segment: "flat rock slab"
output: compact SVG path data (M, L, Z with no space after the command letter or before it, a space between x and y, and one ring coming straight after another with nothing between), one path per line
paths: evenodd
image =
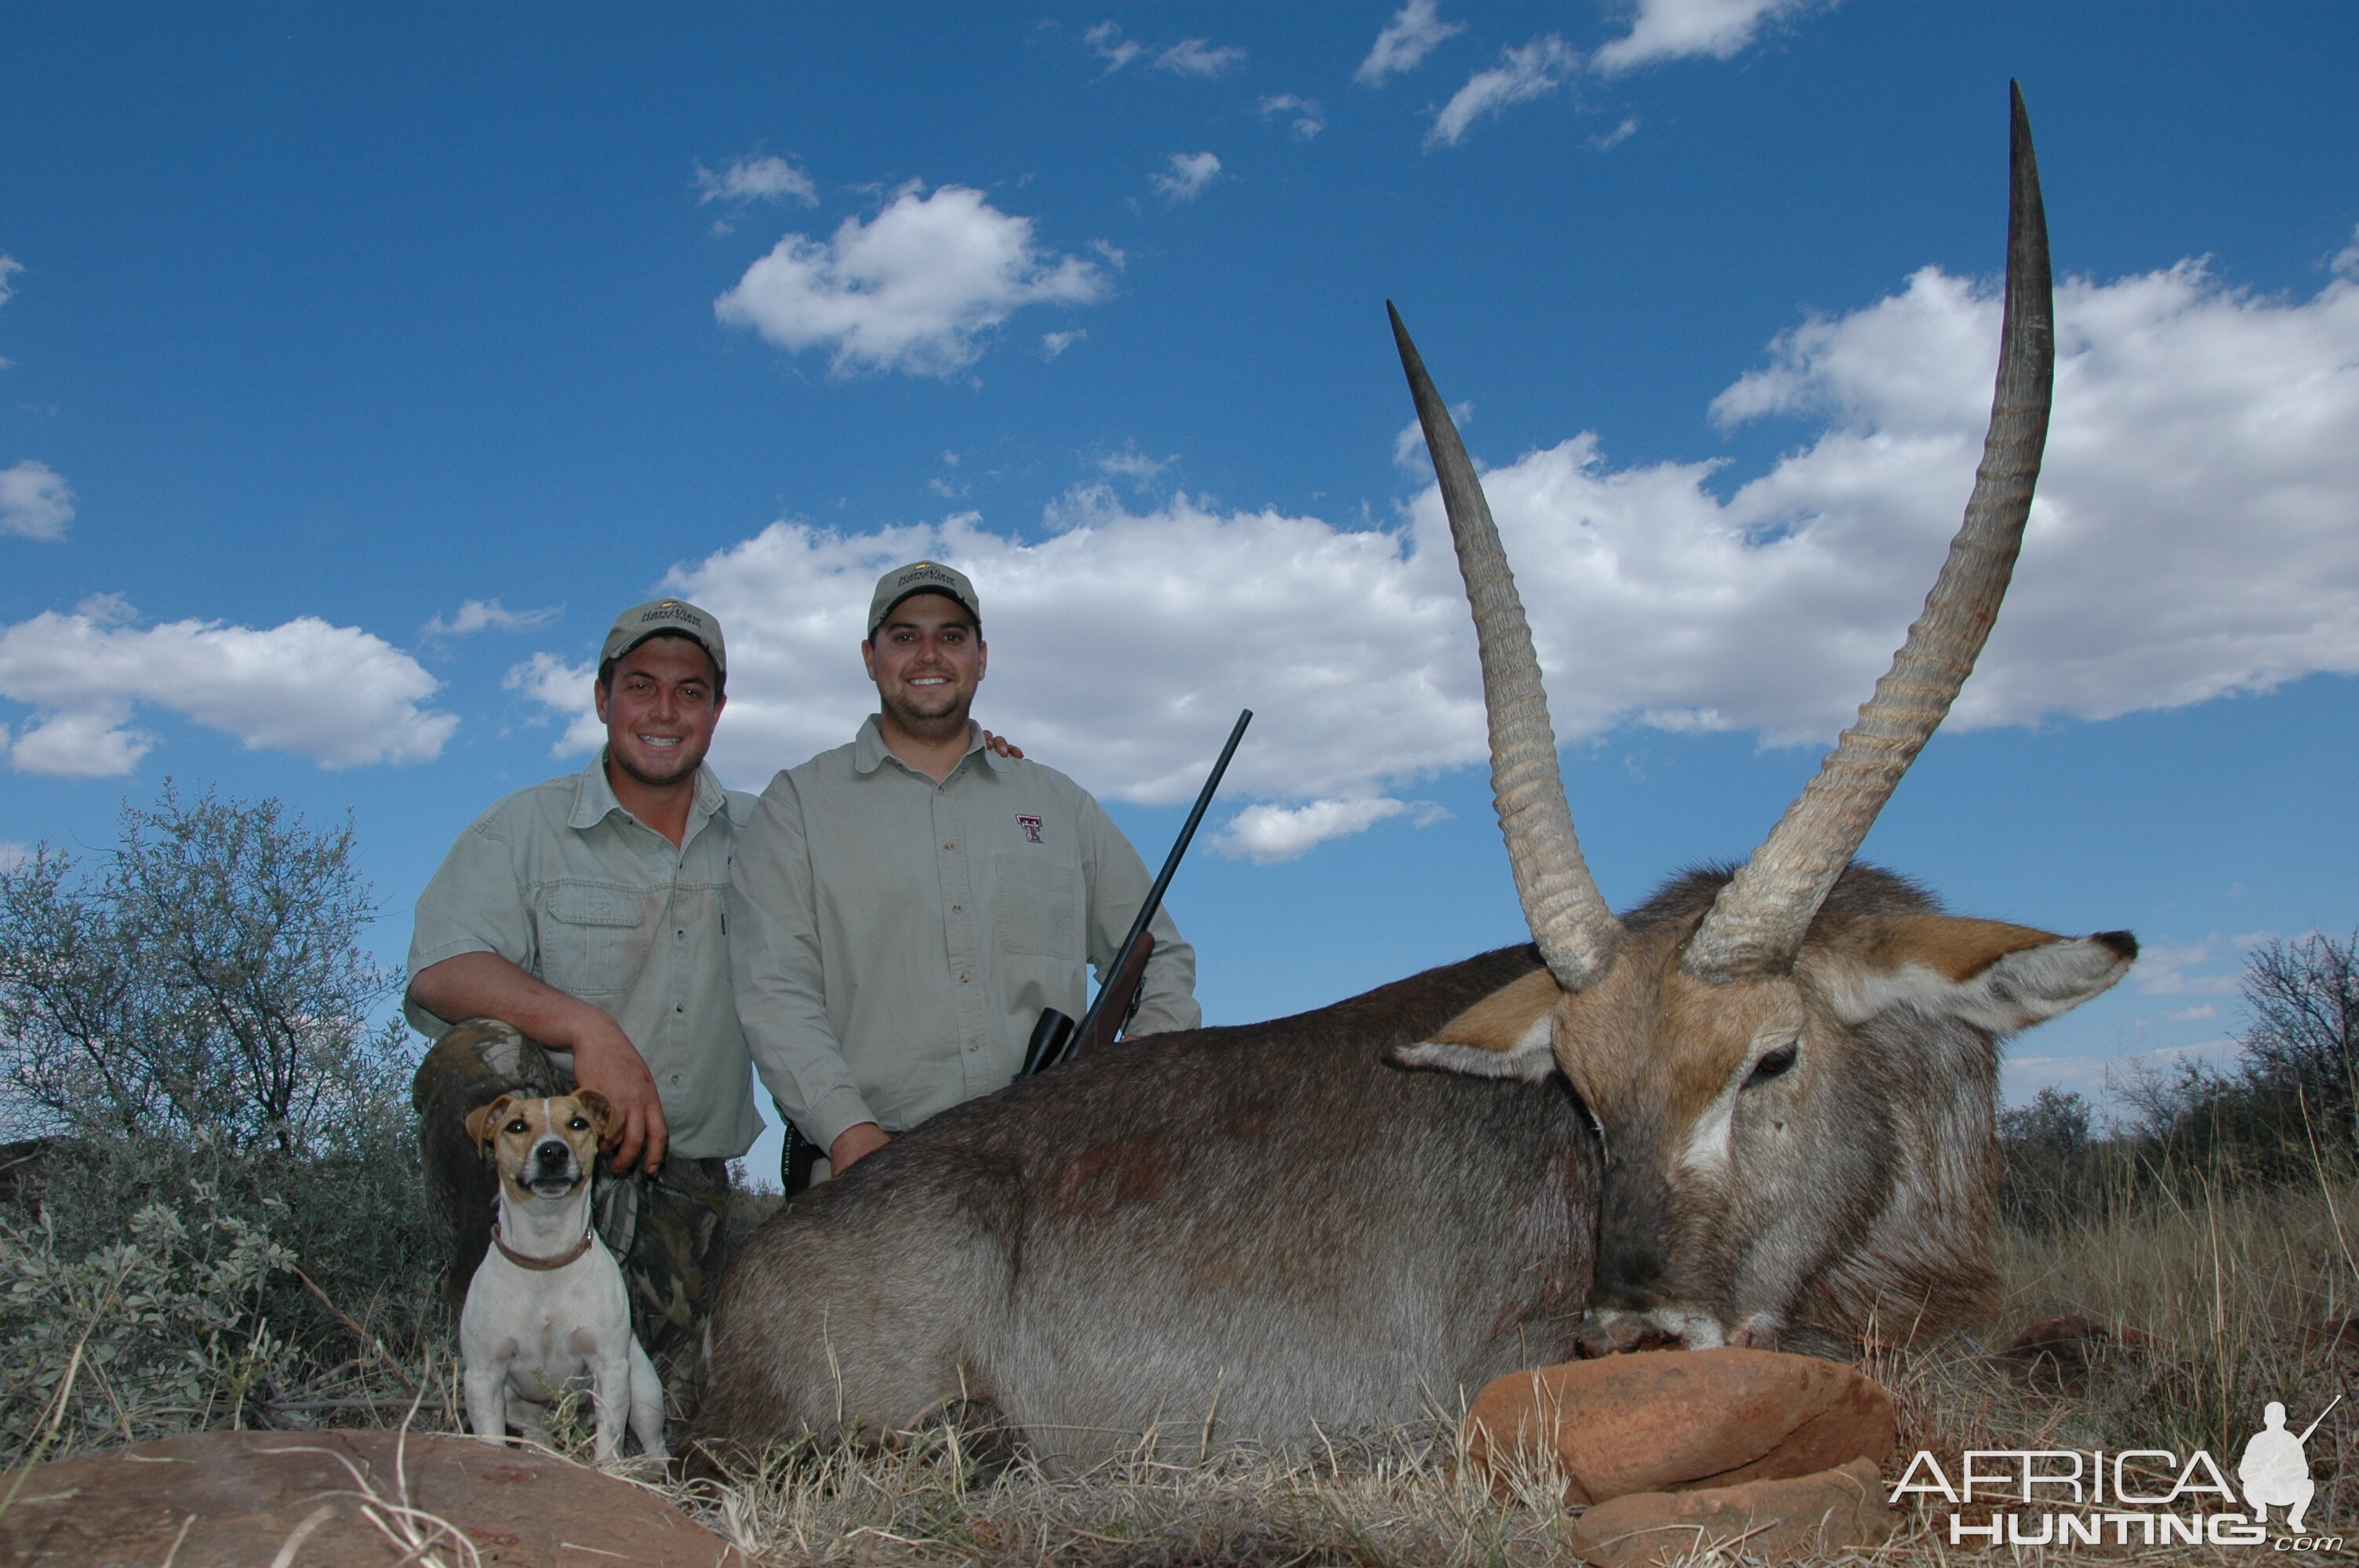
M1863 1459L1815 1476L1674 1493L1634 1493L1591 1509L1575 1522L1569 1537L1574 1551L1595 1568L1651 1568L1717 1548L1729 1548L1773 1564L1835 1555L1843 1550L1879 1545L1892 1534L1893 1522L1877 1466Z
M1513 1476L1551 1469L1563 1475L1567 1504L1585 1507L1631 1493L1676 1491L1812 1475L1862 1458L1880 1467L1891 1455L1897 1435L1893 1402L1888 1392L1850 1366L1801 1356L1745 1348L1616 1356L1508 1375L1485 1387L1472 1405L1464 1425L1469 1461L1487 1471L1503 1493Z
M449 1531L462 1533L485 1568L613 1568L620 1561L652 1568L752 1568L752 1560L653 1493L615 1477L558 1459L444 1434L410 1433L397 1461L397 1433L341 1430L317 1433L219 1432L194 1433L42 1465L31 1472L0 1523L0 1564L71 1564L75 1568L385 1568L430 1560L407 1553L415 1541L436 1541L433 1560L450 1566L468 1560ZM372 1512L395 1532L415 1531L402 1545L367 1516Z

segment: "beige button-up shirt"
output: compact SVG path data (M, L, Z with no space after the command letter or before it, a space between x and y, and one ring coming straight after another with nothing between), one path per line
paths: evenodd
M1041 1009L1053 1006L1078 1020L1087 1006L1089 968L1109 967L1152 883L1136 852L1084 789L1051 768L991 754L974 728L965 757L940 784L890 754L872 715L854 741L776 776L742 832L733 871L730 907L732 962L738 1008L760 1076L785 1111L824 1151L845 1130L871 1119L894 1131L1012 1081ZM1197 1027L1193 951L1161 911L1131 1034Z
M533 785L501 799L462 833L418 901L408 973L463 953L489 951L614 1017L646 1061L661 1098L672 1153L693 1158L735 1158L748 1148L764 1125L754 1106L747 1048L731 997L726 904L731 854L755 797L724 790L708 768L699 768L687 829L679 849L623 808L605 776L603 752L581 773ZM438 1039L451 1024L406 999L405 1016L422 1033Z

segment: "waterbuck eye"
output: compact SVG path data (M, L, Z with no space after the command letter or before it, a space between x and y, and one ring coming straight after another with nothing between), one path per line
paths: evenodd
M1781 1076L1793 1066L1799 1055L1799 1040L1772 1051L1759 1059L1745 1086L1750 1087Z

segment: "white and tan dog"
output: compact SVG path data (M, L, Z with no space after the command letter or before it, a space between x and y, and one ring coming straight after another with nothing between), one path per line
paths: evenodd
M528 1440L547 1441L547 1408L569 1387L589 1386L596 1409L594 1456L602 1463L617 1456L626 1419L647 1455L665 1458L663 1395L657 1373L631 1330L627 1292L620 1269L592 1226L592 1173L600 1138L613 1114L605 1096L585 1089L571 1096L539 1098L500 1098L468 1115L467 1132L497 1167L501 1193L493 1242L470 1284L460 1324L467 1413L471 1429L483 1442L503 1444L511 1420Z

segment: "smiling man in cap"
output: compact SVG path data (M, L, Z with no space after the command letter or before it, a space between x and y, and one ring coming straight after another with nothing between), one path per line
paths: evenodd
M776 776L745 828L732 874L731 961L740 1016L763 1081L799 1130L840 1172L926 1117L1011 1082L1041 1009L1083 1013L1091 967L1103 974L1152 884L1139 856L1086 791L1054 769L993 751L969 714L989 663L978 596L966 575L939 561L919 561L884 574L872 597L862 655L879 702L853 741ZM1159 913L1131 1034L1195 1027L1194 956L1166 913Z
M640 1342L662 1363L688 1348L719 1272L731 1160L745 1152L763 1125L752 1103L747 1049L732 1000L724 912L731 855L753 797L725 791L703 762L725 701L726 650L719 622L697 606L669 598L625 610L603 640L592 694L607 742L584 770L517 791L496 803L462 834L418 902L405 1003L410 1023L436 1041L414 1085L431 1199L451 1228L452 1252L444 1291L455 1308L489 1243L495 1182L462 1126L468 1111L502 1095L543 1096L595 1088L616 1108L594 1206L600 1234L623 1265Z

